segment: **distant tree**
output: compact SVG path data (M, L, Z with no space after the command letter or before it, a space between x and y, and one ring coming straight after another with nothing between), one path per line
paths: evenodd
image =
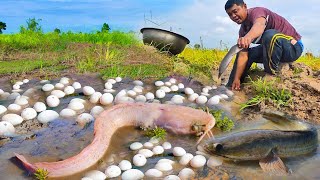
M2 30L6 30L6 23L0 21L0 34L4 33L2 31Z
M60 34L61 32L61 30L57 28L55 28L54 31L54 33Z
M199 44L195 44L194 47L196 49L200 49L201 47L201 45Z
M42 28L39 23L41 20L42 19L38 19L36 20L35 18L31 18L30 20L30 18L25 22L27 23L27 27L21 26L20 29L20 33L23 33L27 31L34 32L42 32Z
M106 23L104 23L101 29L101 32L109 32L110 28L108 24Z

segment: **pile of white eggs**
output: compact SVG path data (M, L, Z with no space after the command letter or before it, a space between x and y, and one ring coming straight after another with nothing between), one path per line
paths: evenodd
M139 142L135 142L131 143L129 147L135 154L132 159L128 159L122 160L117 164L113 164L107 167L104 172L97 170L92 170L85 173L82 180L100 180L112 178L117 178L121 177L121 179L136 180L145 178L150 179L158 178L167 179L193 179L196 174L195 170L202 168L206 165L211 168L222 165L222 159L217 157L211 157L208 161L205 154L198 152L194 155L190 153L186 152L185 148L179 147L172 147L171 142L163 142L161 145L159 139L152 138L148 141L143 143ZM154 167L149 169L144 172L138 169L141 167L145 166L150 158L155 157L159 158L168 150L173 153L174 160L169 159L165 158L158 160ZM178 164L181 170L176 174L171 174L174 172L173 169ZM138 167L135 169L132 167Z
M7 106L0 105L0 115L1 119L0 128L0 135L9 136L15 134L15 127L26 121L35 119L42 123L48 123L60 117L75 120L79 125L84 125L95 120L104 109L115 104L127 102L143 102L161 103L168 93L172 94L175 93L170 100L162 103L172 104L195 103L201 106L203 105L210 106L219 104L220 100L228 99L234 95L232 91L226 90L226 94L219 94L213 95L213 90L218 88L215 86L206 86L202 88L202 92L196 93L192 88L188 87L172 78L166 81L154 81L155 89L145 88L143 82L139 80L132 81L132 88L119 89L115 90L114 85L122 81L121 76L114 79L109 79L103 84L104 88L103 92L99 92L89 85L82 85L78 82L66 77L62 77L58 82L54 84L47 80L40 81L40 85L23 91L23 85L29 83L28 78L21 81L17 81L12 87L12 93L6 92L0 89L0 100L14 101ZM63 98L70 97L74 94L82 92L85 96L71 99L67 106L57 113L54 109L66 105L61 103ZM46 95L45 100L33 99L35 94L40 92Z

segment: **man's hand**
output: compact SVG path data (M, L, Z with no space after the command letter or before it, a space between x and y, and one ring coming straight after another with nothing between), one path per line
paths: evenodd
M248 37L244 36L245 37L241 37L239 38L237 43L240 48L244 48L245 49L249 48L250 45L252 41L252 39Z
M230 89L240 91L240 80L238 79L234 79L233 83L232 84L232 88Z

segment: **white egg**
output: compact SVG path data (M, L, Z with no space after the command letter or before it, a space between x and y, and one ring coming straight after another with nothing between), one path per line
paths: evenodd
M138 152L138 154L142 154L143 155L147 158L152 157L154 153L152 153L154 152L148 149L140 149Z
M5 106L1 105L0 106L0 116L3 114L7 112L7 108Z
M75 111L72 109L66 108L60 111L60 116L66 118L68 118L76 116L76 111Z
M220 100L220 96L216 95L212 97L208 100L207 104L210 105L215 105L219 104Z
M2 99L7 99L10 95L10 93L8 92L4 92L0 95Z
M171 143L167 142L164 142L162 145L162 147L166 150L173 148L172 147Z
M160 99L164 98L166 94L164 90L160 89L159 88L156 92L156 97Z
M105 171L105 175L106 173L107 178L113 178L117 177L121 175L121 170L118 166L114 165L109 166Z
M136 166L141 167L145 165L147 161L147 160L145 156L141 154L136 154L133 158L133 164Z
M207 166L214 169L217 165L218 166L222 165L223 161L222 158L214 156L210 156L209 160L207 162Z
M188 168L185 168L181 170L178 175L180 179L185 180L190 179L194 179L195 175L195 173L192 169Z
M100 106L95 106L91 109L90 113L94 118L95 116L95 118L99 116L99 114L103 112L104 110L104 108Z
M9 111L15 113L17 113L22 110L22 107L20 105L16 104L10 104L7 109Z
M189 95L188 100L192 102L196 100L199 96L197 93L192 93L194 94Z
M75 98L71 100L69 104L74 102L78 102L83 104L86 103L86 100L79 98Z
M106 81L112 83L110 84L115 84L117 81L113 79L109 79Z
M133 84L136 86L143 86L143 82L139 80L135 80L134 82L133 80Z
M13 125L9 122L5 121L0 121L0 136L10 136L14 134L15 133L15 129Z
M59 90L60 90L64 89L65 85L61 83L56 83L54 87Z
M174 175L169 175L165 177L164 180L180 180L180 178L178 176Z
M155 155L159 155L163 153L164 152L164 148L161 146L155 146L152 151Z
M62 77L59 82L62 84L67 85L69 84L70 79L66 77Z
M20 85L16 84L15 84L12 86L13 90L19 90L20 89Z
M168 87L169 87L173 84L170 82L165 82L164 85Z
M174 78L170 78L169 81L170 83L175 84L177 83L177 80Z
M155 86L160 87L164 85L164 82L162 81L156 81L155 84Z
M85 177L92 178L90 179L97 180L104 180L108 177L102 172L97 170L92 170L90 171L89 171L85 173Z
M222 98L220 99L228 99L229 97L225 94L220 94L218 95Z
M230 97L234 96L234 95L233 91L232 91L228 89L226 90L226 94Z
M145 174L147 177L152 178L158 178L163 176L163 175L162 171L160 171L156 169L150 169L146 171Z
M35 110L32 108L28 108L24 109L21 113L21 117L25 120L30 120L36 118L37 114L36 110Z
M149 142L146 142L142 145L146 148L150 148L148 149L153 148L154 144L153 146L153 143Z
M72 85L73 88L76 89L81 89L81 84L78 82L73 82Z
M183 155L179 161L180 164L185 166L189 164L190 160L195 156L191 155L193 154L187 153L184 155Z
M159 89L161 89L165 92L167 93L171 92L171 89L170 88L166 86L163 86Z
M131 97L134 97L138 94L136 92L132 90L128 90L127 93L127 95Z
M85 86L84 85L83 90L84 95L90 96L91 95L96 91L90 86Z
M46 84L51 82L48 80L41 80L40 83L42 84Z
M175 163L173 160L167 159L161 159L156 163L168 163L172 165Z
M155 169L156 169L163 172L170 171L173 169L172 165L170 163L166 162L160 162L159 164L159 162L155 165Z
M211 86L205 86L205 89L206 87L209 91L213 89L212 88ZM207 93L208 93L208 92L207 91Z
M122 80L122 78L120 77L116 77L115 80L117 82L121 82Z
M133 88L133 92L134 91L137 93L142 93L143 91L143 87L141 86L136 86Z
M126 160L122 160L119 164L120 169L123 171L124 171L128 170L132 168L132 165L130 161Z
M4 93L4 92L1 88L0 91L0 95Z
M179 89L183 89L185 87L184 84L180 83L178 85Z
M137 150L142 148L143 147L142 143L138 142L135 142L133 143L128 147L132 150Z
M190 162L191 167L195 168L199 168L204 166L206 163L206 158L202 155L197 155L193 157Z
M149 92L145 94L146 99L149 100L153 100L155 97L153 93Z
M81 125L84 125L92 121L94 121L94 117L88 113L83 113L81 114L76 118L76 122Z
M170 87L171 91L175 92L179 90L179 87L177 85L173 85Z
M41 112L45 110L46 110L46 106L45 103L41 102L36 102L33 107L37 112Z
M160 143L159 142L159 138L155 137L151 137L153 138L150 138L149 142L150 142L155 145L156 144Z
M203 87L202 92L207 94L209 91L209 89L208 88L204 88Z
M46 102L49 107L57 107L60 103L60 101L58 97L54 95L51 95L46 98Z
M42 86L42 90L46 92L51 91L54 89L54 85L50 84L46 84Z
M176 156L180 157L186 154L186 151L181 147L174 147L173 150L173 155Z
M208 99L206 98L208 97L202 95L200 96L196 99L196 103L202 105L206 103Z
M217 89L217 86L213 85L212 84L212 88L213 90Z
M42 123L47 123L52 121L58 118L59 118L59 114L55 111L51 110L44 110L46 111L42 111L37 117L38 121Z
M29 79L25 79L24 78L23 83L28 83L29 81Z
M186 93L184 94L190 95L194 93L194 90L188 87L186 88L185 88L184 92Z
M70 95L74 93L75 91L74 87L72 86L67 86L64 88L64 92L66 95Z
M93 179L88 177L85 177L81 178L81 180L95 180Z
M10 123L14 126L21 124L23 122L23 118L20 116L16 114L6 114L2 117L2 121L6 121Z
M147 100L145 96L143 95L138 95L137 97L136 95L135 101L138 102L146 102Z
M144 178L144 176L143 172L139 171L141 170L135 169L130 169L128 170L122 173L124 174L121 175L121 179L124 180L139 180Z
M185 99L183 96L179 95L174 95L171 99L172 102L176 104L183 104L183 100Z
M98 92L94 92L96 93L93 93L90 97L89 101L94 104L98 103L99 102L101 97L102 97L102 93Z
M19 105L22 106L27 106L29 102L28 101L28 97L24 96L19 96L15 99L14 103Z
M114 98L112 94L110 93L105 93L101 96L100 101L100 103L103 105L108 105L112 103Z
M109 90L113 88L113 84L109 82L106 82L104 85L106 90L107 88Z
M53 92L52 90L50 94L59 97L57 98L61 98L65 97L65 92L64 92L61 90L53 90Z

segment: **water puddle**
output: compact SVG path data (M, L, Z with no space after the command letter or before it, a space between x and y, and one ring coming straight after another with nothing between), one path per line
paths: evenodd
M27 121L15 129L19 136L11 138L0 139L0 158L1 164L0 169L1 179L32 179L17 160L13 157L15 152L22 154L31 162L48 161L55 161L62 160L77 154L93 140L93 123L83 128L76 124L74 119L58 119L46 125L42 125L35 120ZM271 176L263 172L259 166L258 161L235 162L231 161L224 161L223 165L212 170L206 166L202 168L195 170L197 174L197 179L209 179L213 178L232 179L281 179L285 178L300 179L320 179L320 174L317 170L320 163L320 147L316 152L304 156L284 159L284 162L294 173L288 177L281 177ZM89 168L104 171L110 164L117 164L124 159L131 161L136 152L129 150L130 144L134 142L146 142L150 139L145 136L143 131L134 127L120 128L113 136L110 147L103 158L95 167ZM223 110L227 116L235 120L239 119L239 103L244 102L247 97L241 93L237 93L230 99L210 108ZM168 133L166 140L171 143L173 147L178 146L183 147L186 151L195 155L196 151L196 137L192 136L180 136ZM103 92L104 86L104 81L97 77L93 76L80 76L72 75L72 79L79 82L83 85L91 85L96 91ZM236 127L232 132L267 127L269 122L261 118L259 119L248 122L236 121ZM146 165L142 167L135 167L143 172L154 167L158 160L165 158L177 161L177 157L174 157L170 149L162 155L149 158ZM32 96L30 104L40 101L45 101L46 93L39 91L42 85L36 80L32 80L27 85L22 88L26 89L33 88L38 90ZM76 97L84 99L88 99L79 90L74 95L63 98L60 105L56 108L49 108L58 112L67 107L70 100ZM134 87L131 79L126 79L114 85L115 94L122 89L130 89ZM192 87L195 91L200 92L203 86L196 82L190 81L186 78L176 77L178 81L184 83L187 87ZM155 91L154 80L145 79L144 92ZM166 174L177 174L184 167L176 163L173 170ZM175 93L169 93L161 102L163 103L169 100L176 94L184 95L183 91ZM211 92L213 94L218 94L227 90L223 87L219 87ZM85 172L82 172L69 178L70 180L83 178ZM7 82L0 81L0 86L5 90L10 88ZM12 103L14 100L1 100L0 104L6 106ZM89 111L95 104L89 103L85 103L85 111ZM185 102L183 105L197 107L197 103ZM231 132L224 133L215 130L214 134L218 136L227 134ZM59 80L54 80L50 82L55 84Z

